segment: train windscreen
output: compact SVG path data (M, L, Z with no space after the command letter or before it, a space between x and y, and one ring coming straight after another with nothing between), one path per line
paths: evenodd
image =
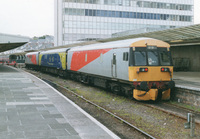
M170 60L171 62L171 56L169 52L165 51L161 51L159 54L160 60L161 65L166 66L170 66L171 64Z
M135 66L146 66L147 65L146 58L146 53L144 52L138 51L140 52L135 52L134 56L136 57L134 57L135 61Z
M151 66L158 66L159 64L158 57L158 53L155 51L149 51L147 52L148 56L148 65Z
M145 47L136 48L132 49L131 47L130 51L130 55L129 66L172 66L172 63L170 51L167 51L167 48L148 49ZM155 47L150 47L153 48Z

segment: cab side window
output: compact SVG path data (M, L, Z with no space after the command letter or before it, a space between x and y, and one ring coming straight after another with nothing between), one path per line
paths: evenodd
M128 52L124 52L123 55L123 61L128 61Z

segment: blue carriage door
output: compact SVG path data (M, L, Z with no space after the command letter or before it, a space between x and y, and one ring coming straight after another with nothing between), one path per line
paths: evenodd
M61 59L59 55L60 54L56 54L57 60L57 68L60 68L61 60Z
M56 55L55 54L55 59L54 59L56 66L58 62L58 59Z
M61 69L62 69L63 57L61 52L60 58L59 67Z

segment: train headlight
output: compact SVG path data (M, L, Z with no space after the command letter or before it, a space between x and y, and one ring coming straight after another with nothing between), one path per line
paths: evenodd
M161 72L169 72L171 70L168 68L161 68Z
M148 68L140 68L139 71L142 72L148 72Z

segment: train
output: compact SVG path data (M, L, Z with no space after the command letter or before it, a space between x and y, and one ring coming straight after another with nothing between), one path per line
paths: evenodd
M135 39L130 39L108 42L92 44L82 46L78 46L66 48L62 48L42 51L26 53L25 57L25 62L26 68L34 69L55 74L78 81L92 85L101 87L110 90L116 94L125 95L131 98L141 101L148 101L169 100L171 91L175 85L174 81L172 80L173 76L173 67L169 44L160 40L155 39L151 38L133 38Z
M13 66L19 68L25 67L25 56L26 52L22 52L20 53L16 53L8 55L3 54L5 55L0 55L0 64L3 64Z

